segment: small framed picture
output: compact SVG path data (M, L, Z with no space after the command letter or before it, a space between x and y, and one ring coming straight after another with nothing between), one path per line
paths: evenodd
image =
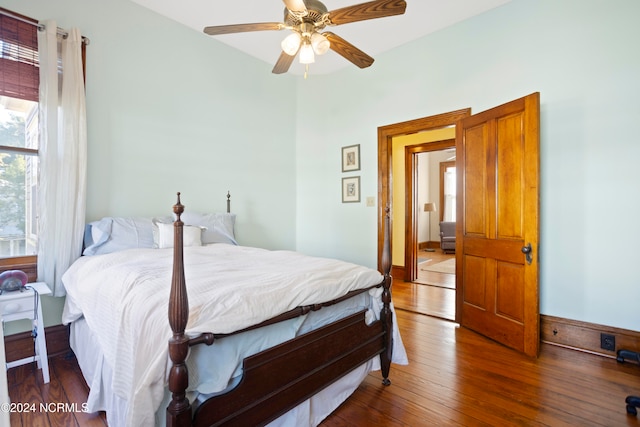
M351 203L360 202L360 177L359 176L355 177L347 177L342 179L342 203Z
M360 146L358 143L357 145L347 146L342 148L342 172L356 171L360 170Z

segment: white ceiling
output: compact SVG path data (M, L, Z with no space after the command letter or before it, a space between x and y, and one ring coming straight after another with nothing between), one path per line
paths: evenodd
M207 37L216 39L270 64L275 64L281 52L280 42L288 34L287 30L254 32L224 35L212 37L201 32L205 26L269 22L282 22L284 17L284 3L280 0L130 0L140 5L194 29ZM512 0L407 0L407 7L404 15L369 20L332 27L329 29L374 58L381 53L506 3ZM323 56L316 56L316 62L310 65L309 72L313 74L327 74L343 68L355 66L334 52L330 51ZM365 0L323 0L329 11L365 2ZM304 73L304 67L296 59L288 72L299 75Z

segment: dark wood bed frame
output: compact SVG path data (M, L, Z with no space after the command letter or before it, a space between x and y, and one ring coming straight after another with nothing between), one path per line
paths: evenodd
M169 354L172 364L169 375L169 389L172 394L172 399L166 410L167 427L190 426L257 426L266 424L290 410L376 355L380 356L383 385L389 385L389 373L393 347L391 301L391 264L389 234L389 208L386 209L384 245L381 262L384 279L374 287L383 287L382 299L383 305L379 320L369 325L365 324L365 310L357 313L246 358L243 363L243 376L239 384L227 393L210 398L198 406L194 413L185 392L188 386L188 371L185 363L190 346L205 344L210 345L217 339L227 335L205 333L192 339L184 334L189 315L189 310L183 260L183 223L180 215L185 211L178 192L177 204L172 207L177 219L174 223L174 249L173 270L169 308L169 322L174 335L169 341ZM340 302L367 289L351 292L338 299L321 304L302 306L259 324L234 333L246 331L282 321ZM227 212L230 212L230 194L227 198Z

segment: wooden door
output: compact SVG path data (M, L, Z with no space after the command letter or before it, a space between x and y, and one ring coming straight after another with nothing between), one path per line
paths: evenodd
M539 348L538 242L539 238L539 92L461 120L456 128L458 184L456 273L458 278L457 311L458 320L462 325L530 356L537 356Z

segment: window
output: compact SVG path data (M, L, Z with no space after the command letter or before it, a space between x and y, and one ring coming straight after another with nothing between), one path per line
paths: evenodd
M38 106L36 102L0 96L0 216L2 220L0 224L0 257L8 257L28 255L35 255L37 251L37 222L36 213L38 172L37 125L37 114Z
M449 161L440 163L441 203L442 209L441 220L447 222L456 222L456 170L455 161Z
M5 15L0 12L0 258L29 257L20 259L20 263L29 262L35 263L38 236L37 229L38 151L38 95L39 81L37 35L37 26L28 22ZM5 261L1 265L9 265Z

